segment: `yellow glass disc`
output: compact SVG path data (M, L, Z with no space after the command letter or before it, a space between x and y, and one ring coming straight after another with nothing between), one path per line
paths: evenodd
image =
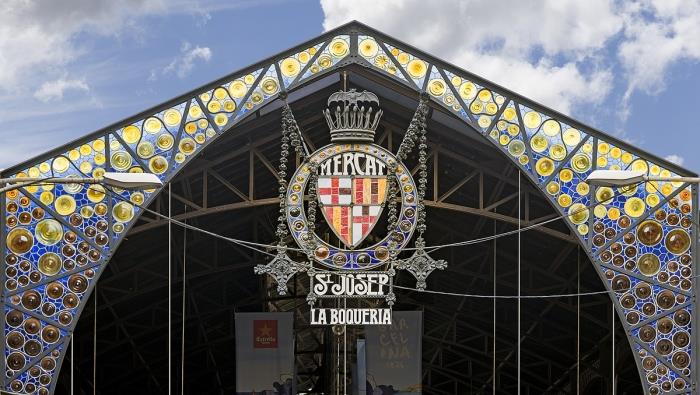
M236 107L236 105L234 101L229 99L229 100L224 101L224 103L223 107L224 111L229 112L229 113L234 111Z
M163 116L165 124L172 127L174 126L178 126L180 123L181 119L181 115L179 111L175 109L170 109L165 111L164 116Z
M94 160L95 164L99 165L103 165L105 162L105 157L103 153L97 153L96 155L95 153Z
M466 100L474 98L476 95L476 89L475 85L471 82L467 81L460 85L459 89L459 93L462 98Z
M563 160L566 157L566 153L567 155L566 149L563 145L559 144L555 144L550 147L549 152L549 156L553 159L559 161Z
M667 183L661 186L661 193L665 196L667 196L673 192L673 186L671 183Z
M481 113L483 109L483 104L479 101L475 101L470 105L470 109L472 113L477 114Z
M521 155L525 152L525 147L524 143L520 140L512 140L508 146L508 151L512 156L516 156L517 157Z
M375 56L378 52L378 46L375 40L367 38L363 40L359 43L359 51L362 56L366 58L371 58Z
M560 123L552 119L547 119L542 125L542 129L545 134L549 136L555 136L559 134L561 129ZM534 126L533 128L534 128L538 126Z
M126 143L131 144L137 143L141 136L141 130L137 127L133 125L128 125L130 126L125 127L122 132L122 137Z
M179 144L179 148L183 153L187 155L191 154L195 150L196 146L196 144L193 139L192 139L188 137L182 139Z
M571 146L575 146L580 143L581 139L581 135L579 131L577 129L569 128L564 132L562 136L563 142L567 145Z
M162 156L158 155L150 159L149 164L149 168L153 173L158 174L162 174L167 170L168 166L168 161Z
M49 191L45 191L40 194L40 200L43 204L48 205L52 203L53 203L54 197L53 193Z
M569 169L562 169L559 174L559 177L562 182L568 182L572 180L573 176L573 172Z
M190 122L185 125L185 132L190 135L196 132L197 130L197 124L194 122Z
M594 215L598 218L604 218L607 214L607 210L605 206L601 205L596 205L594 209Z
M317 62L320 67L324 69L330 67L332 64L332 60L330 56L325 54L321 54L318 58Z
M168 133L163 133L163 134L158 135L156 144L160 149L167 150L171 149L174 143L174 140L173 136Z
M428 88L429 92L434 96L441 96L445 93L446 89L445 83L440 79L434 79L429 81Z
M131 166L132 162L132 158L129 154L124 151L116 151L111 155L110 162L113 168L118 171L125 171Z
M507 107L503 112L503 118L509 121L510 121L514 120L516 116L516 111L511 107Z
M345 40L341 39L334 39L329 46L329 50L332 55L336 57L343 57L349 52L349 48L348 44Z
M182 152L177 152L175 156L175 161L178 163L183 163L186 157L185 156Z
M637 191L637 185L627 185L619 188L618 189L619 192L625 196L634 196Z
M215 98L218 100L224 100L228 95L227 96L227 92L224 88L220 87L218 88L216 88L213 93Z
M303 51L299 53L298 53L297 57L302 64L306 64L309 60L310 57L308 52L304 51Z
M251 74L249 74L244 77L244 82L249 85L253 83L255 81L255 77Z
M52 164L53 170L58 173L62 173L69 169L70 163L68 159L62 156L60 156L55 158Z
M610 156L615 159L619 159L622 155L622 153L621 149L617 147L613 147L610 151Z
M589 185L585 182L579 182L576 187L576 190L579 195L584 196L588 194L590 190L590 189Z
M401 65L403 65L407 64L410 59L410 55L404 52L403 52L399 54L398 53L397 60Z
M613 207L609 209L607 213L608 217L613 220L617 220L620 216L620 211L618 208L614 207Z
M501 135L499 138L499 143L502 145L506 145L509 143L510 139L511 138L507 135Z
M648 166L647 162L641 159L636 159L631 165L631 169L635 171L640 171L647 172L648 170Z
M230 84L228 89L231 97L234 98L241 98L245 95L247 91L247 87L245 83L244 82L239 80L235 80Z
M606 157L604 156L599 156L597 160L597 164L599 168L603 168L607 167L608 161Z
M38 267L39 271L45 275L50 276L56 275L60 271L61 265L61 260L59 256L54 253L48 252L39 257Z
M548 146L548 142L546 138L545 137L540 135L536 135L530 140L531 147L535 152L540 153L544 151L547 147Z
M555 168L554 162L548 158L544 157L539 159L536 163L536 170L539 175L544 176L548 176L552 174Z
M36 178L40 176L39 168L33 167L28 170L28 176L32 178Z
M95 185L90 185L87 191L87 197L91 202L96 203L97 203L103 200L105 196L105 190L103 186L98 184L93 184Z
M628 164L632 162L633 158L632 154L628 153L629 152L625 152L621 154L621 159L623 163Z
M571 162L573 170L579 173L583 173L589 170L591 166L590 158L588 155L579 153L572 157Z
M653 193L660 192L660 188L658 182L656 181L647 181L645 185L645 190L649 193Z
M541 118L540 114L534 111L529 111L524 115L523 120L525 126L531 129L535 129L539 126L541 122Z
M221 103L217 101L213 100L208 103L207 107L209 111L209 112L214 113L219 112L221 109Z
M113 207L113 217L119 222L127 222L131 220L134 216L134 209L133 205L127 202L122 201L118 203Z
M498 107L495 103L494 103L491 102L486 104L485 109L487 114L492 115L496 114Z
M491 121L489 116L483 115L479 117L478 122L479 126L483 128L487 128L490 124Z
M154 134L161 130L162 125L160 120L154 117L150 117L152 118L149 118L145 121L144 126L145 131L149 133Z
M278 92L279 88L279 86L277 82L274 78L270 77L267 77L263 78L260 84L264 93L267 95L272 95Z
M510 124L507 129L509 134L512 136L515 136L519 134L519 126L518 126L514 124Z
M614 191L609 187L599 187L596 191L596 197L597 201L602 203L607 204L611 202L613 197L614 197Z
M103 140L101 139L97 139L92 142L92 146L95 151L103 151L105 147L105 144Z
M92 152L92 148L91 146L87 144L82 144L79 150L81 155L83 156L87 156L91 154Z
M85 161L81 163L79 167L80 171L85 174L89 174L92 170L92 163L88 162L89 161Z
M606 155L609 152L610 148L609 144L608 144L604 142L600 142L598 146L598 153L602 155Z
M73 149L67 153L70 160L75 161L75 160L79 159L80 155L79 151L77 149Z
M36 239L41 243L45 245L54 245L58 243L61 239L63 235L63 228L61 224L57 221L53 219L46 219L41 221L36 225L35 232Z
M72 196L68 195L62 195L57 198L54 205L55 205L56 212L60 215L65 216L72 214L76 209L76 201Z
M140 205L144 203L145 198L143 193L136 191L138 192L133 192L130 196L130 201L136 205Z
M659 204L660 200L659 196L656 194L648 194L645 199L646 203L649 207L654 207Z
M251 95L250 100L254 105L261 104L264 98L263 96L260 92L256 91Z
M555 195L559 192L560 188L559 184L555 181L550 181L546 187L547 192L551 195Z
M195 118L196 118L200 117L202 113L201 109L198 105L194 105L189 108L189 113L190 117Z
M631 217L637 218L641 216L644 212L646 207L644 201L637 197L631 197L625 202L624 207L625 213Z
M202 133L197 133L194 137L195 141L200 144L203 144L206 140L206 136Z
M577 227L577 230L581 235L585 235L589 233L589 228L587 224L581 224Z
M589 211L584 204L580 203L576 203L571 205L568 211L569 219L575 224L581 224L587 221L589 216Z
M424 76L427 70L427 66L425 62L419 59L412 59L407 66L407 70L409 74L412 78L416 79L420 78Z
M570 195L566 194L560 194L557 200L560 206L565 207L565 208L570 206L572 202L572 199Z
M148 141L142 141L137 147L137 152L138 156L145 159L150 157L154 154L155 150L153 144Z
M301 66L299 62L296 58L290 57L285 59L281 62L280 69L282 75L289 78L296 76L300 72Z
M48 163L46 162L44 162L39 165L39 169L41 172L42 173L47 173L50 171L50 167Z
M490 91L486 89L483 89L479 91L478 96L479 100L486 102L490 101L492 97L492 95Z
M228 117L224 114L217 114L214 119L215 123L219 126L221 126L226 125L226 124L228 121Z
M84 218L89 218L93 216L94 212L93 208L90 206L82 206L80 210L80 215Z
M521 155L518 159L520 164L522 165L526 165L529 161L529 157L526 155Z

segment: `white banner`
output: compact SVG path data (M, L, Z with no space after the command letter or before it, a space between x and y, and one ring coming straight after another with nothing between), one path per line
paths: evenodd
M236 393L240 395L294 395L294 350L293 313L235 313L236 344Z
M366 345L366 395L373 395L421 395L422 372L421 368L422 358L422 311L410 311L404 312L394 311L391 325L365 327Z

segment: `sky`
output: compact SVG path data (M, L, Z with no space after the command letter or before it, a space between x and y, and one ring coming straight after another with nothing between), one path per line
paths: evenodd
M694 117L700 84L700 0L641 0L637 1L575 0L524 1L501 0L496 8L493 1L475 0L225 0L3 0L0 4L0 169L20 162L284 50L350 20L358 20L388 34L661 157L700 173L699 132Z

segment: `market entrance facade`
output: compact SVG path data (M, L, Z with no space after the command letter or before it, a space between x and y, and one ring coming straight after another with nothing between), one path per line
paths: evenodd
M337 384L335 351L340 339L331 326L313 325L308 303L309 276L297 274L286 283L286 295L281 294L275 277L255 275L253 267L268 264L275 248L250 249L232 239L274 246L278 237L280 132L287 103L311 152L331 142L324 112L330 96L340 91L373 92L383 112L372 142L388 152L397 152L423 96L428 98L425 190L426 246L450 246L431 253L449 265L430 274L423 292L414 273L397 274L393 310L423 310L422 384L425 393L513 392L518 383L532 392L602 393L616 386L651 393L689 393L694 382L691 319L694 303L695 187L680 183L649 183L619 190L591 185L585 179L595 169L644 169L650 174L689 175L693 174L355 22L37 158L2 172L3 177L90 175L97 170L153 172L167 184L162 190L130 191L68 185L51 188L32 185L3 194L3 309L5 374L2 387L20 393L64 393L68 387L69 363L79 374L80 388L106 393L146 387L148 392L167 392L169 367L167 335L170 322L175 350L179 350L184 307L184 353L175 352L174 363L180 364L183 355L186 394L235 391L234 313L246 311L293 311L297 386L311 392L328 392ZM354 240L323 220L318 214L319 238ZM416 150L403 160L408 172L418 178L421 157ZM290 173L304 161L296 151L289 154ZM168 317L168 256L171 263L172 308ZM382 238L369 232L355 242L379 243ZM518 294L531 296L566 295L556 298L491 298ZM351 344L363 335L362 327L348 329ZM387 229L387 218L377 218L373 230ZM208 233L169 223L165 215ZM71 334L76 340L70 361ZM346 169L340 156L338 171ZM304 257L289 253L296 262Z

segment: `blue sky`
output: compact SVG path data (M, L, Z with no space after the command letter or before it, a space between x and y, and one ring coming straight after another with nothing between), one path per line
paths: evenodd
M505 1L495 10L491 1L359 0L352 1L252 0L237 1L189 0L6 0L0 6L0 121L0 168L9 166L109 124L311 38L348 20L356 19L556 109L662 157L667 157L696 172L700 171L700 155L696 154L699 139L695 118L700 67L700 1L645 0L620 2L600 0L527 3L515 0Z

